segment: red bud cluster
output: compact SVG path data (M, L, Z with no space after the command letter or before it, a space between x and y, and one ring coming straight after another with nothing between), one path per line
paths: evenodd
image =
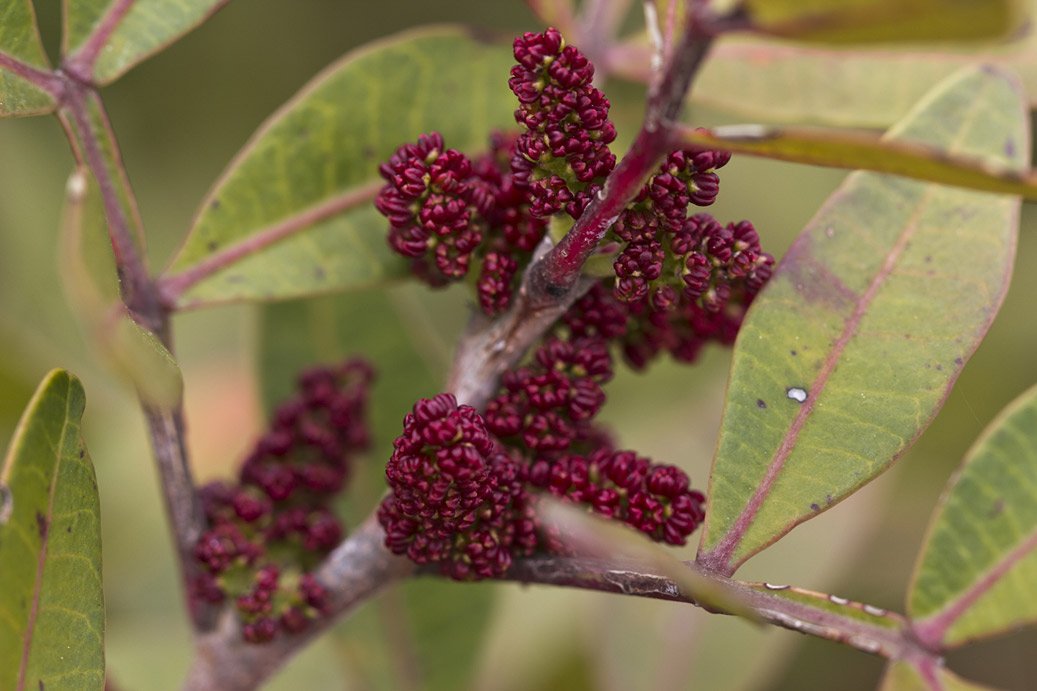
M232 601L242 622L243 637L250 642L261 643L273 639L279 631L298 633L328 609L325 590L309 572L341 539L344 528L328 504L346 483L354 456L368 446L368 431L365 419L368 391L373 375L371 368L361 361L349 361L335 368L311 368L299 378L299 394L277 407L270 428L257 442L242 466L239 483L213 482L199 490L209 529L195 545L195 557L202 568L190 593L195 600L215 604Z

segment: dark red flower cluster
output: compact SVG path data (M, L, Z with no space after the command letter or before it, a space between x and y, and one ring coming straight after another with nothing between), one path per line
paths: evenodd
M532 520L516 520L529 512L517 462L492 441L481 416L470 406L459 406L452 394L441 394L431 399L420 399L404 420L404 432L394 443L395 450L385 469L392 492L379 507L378 517L386 532L386 546L396 554L405 554L418 564L438 563L441 573L458 581L502 576L511 564L513 555L530 553L536 541Z
M567 455L551 460L537 460L528 469L528 482L533 486L547 490L554 495L572 502L588 505L599 515L624 522L658 541L676 545L685 545L687 536L704 520L704 494L690 489L687 474L675 467L655 464L631 451L614 451L608 448L599 448L588 456Z
M521 104L515 113L516 121L525 129L518 141L511 165L518 186L531 192L531 213L539 218L563 211L578 219L617 161L608 147L616 138L615 127L608 118L610 104L602 92L592 85L594 66L573 46L566 45L558 30L550 28L542 33L526 33L514 41L514 56L518 64L512 68L509 86Z
M329 504L346 483L354 456L369 445L365 419L368 391L374 373L368 364L356 360L334 367L310 369L299 378L299 393L276 409L270 428L257 442L241 468L239 483L214 482L201 488L200 495L209 530L200 537L193 552L202 569L193 584L191 596L198 602L219 603L232 600L241 620L244 639L257 643L271 640L280 629L288 633L299 632L328 609L327 594L309 571L342 540L343 528Z
M455 149L446 149L440 133L431 133L400 147L379 170L387 182L376 199L376 208L390 220L389 243L398 253L413 259L412 272L434 288L466 276L474 259L482 265L476 284L480 305L487 314L493 316L508 309L520 267L525 265L545 233L546 222L530 215L527 193L517 188L508 164L513 155L516 139L497 134L491 137L489 152L473 161Z
M586 337L571 343L554 339L537 351L533 363L514 372L482 417L471 407L458 405L451 393L420 400L406 419L385 473L392 492L381 504L378 515L385 532L387 548L420 564L436 563L442 574L461 581L505 575L514 558L538 551L568 552L563 537L539 532L534 506L536 494L543 490L605 516L626 522L655 540L681 546L704 518L703 494L690 489L688 477L677 467L654 464L634 453L614 451L610 438L591 422L606 398L599 385L611 376L611 361L601 339Z

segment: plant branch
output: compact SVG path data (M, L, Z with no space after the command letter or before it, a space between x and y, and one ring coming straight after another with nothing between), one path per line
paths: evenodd
M94 89L60 72L63 79L65 94L58 114L74 151L89 168L98 183L124 301L133 318L155 334L167 349L172 350L169 314L159 303L156 285L150 275L143 252L143 243L134 242L133 230L141 227L133 195L100 99ZM193 552L194 546L206 528L205 521L194 485L184 440L182 409L180 405L167 409L161 409L142 402L161 483L164 501L180 564L183 585L186 590L197 574ZM202 630L213 626L213 611L208 606L199 606L192 614L195 626Z
M176 274L167 274L158 278L158 288L161 300L166 309L173 310L183 293L198 282L224 269L247 256L270 246L310 227L314 224L355 207L373 200L384 183L380 181L373 181L326 200L280 222L254 232L247 237L212 254L192 267Z
M135 4L137 0L114 0L96 26L91 34L74 54L70 55L62 62L64 71L79 81L85 84L93 84L93 70L99 55L118 26Z

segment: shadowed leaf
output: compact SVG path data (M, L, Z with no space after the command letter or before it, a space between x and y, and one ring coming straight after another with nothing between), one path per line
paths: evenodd
M7 0L0 9L0 118L40 114L52 111L57 104L51 95L26 79L26 73L38 70L49 70L49 64L44 52L36 24L34 9L30 0Z
M92 176L81 168L70 177L66 190L66 202L62 226L60 272L66 295L90 342L110 369L124 378L134 386L143 400L159 407L172 407L180 401L183 388L182 374L176 361L155 335L134 321L127 312L120 295L119 280L105 222L104 210L99 190Z
M979 3L972 0L742 0L740 5L754 31L801 40L831 43L874 43L992 38L1005 35L1017 26L1021 13L1018 2L1011 0L985 0Z
M1007 407L977 441L941 499L928 534L908 598L908 611L922 640L943 647L951 647L1037 621L1037 500L1037 387L1032 388Z
M941 667L932 666L923 671L908 661L898 660L889 663L879 687L879 691L995 691L990 687L978 684L961 679L949 671Z
M98 85L110 83L140 62L161 50L202 23L230 0L64 0L65 12L65 27L63 53L73 62L82 62L83 75Z
M355 51L327 69L262 126L220 179L203 206L188 237L162 282L168 298L181 308L234 300L259 300L294 297L383 284L407 275L407 263L390 251L386 240L387 222L372 209L373 198L380 186L377 168L398 146L430 131L440 131L448 147L470 152L486 149L490 131L512 127L515 102L506 85L512 59L506 47L487 44L457 28L437 28L402 35Z
M101 550L98 494L93 468L80 435L80 422L86 398L79 380L63 370L54 370L44 379L23 415L0 473L0 680L0 688L14 691L103 689L105 679L103 640L105 619L101 577Z
M1018 200L859 171L850 176L816 215L777 267L773 280L753 305L736 342L723 421L711 478L708 516L698 561L727 574L800 523L818 515L877 476L911 445L942 405L953 382L989 327L1007 288L1018 224ZM1029 146L1024 107L1012 80L990 71L969 69L943 83L888 136L922 141L962 155L1003 157L1004 164L1021 167Z

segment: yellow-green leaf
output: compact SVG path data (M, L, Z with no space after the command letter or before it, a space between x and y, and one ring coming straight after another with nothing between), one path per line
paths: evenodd
M922 668L922 663L915 663L903 660L896 660L889 663L879 687L879 691L994 691L991 687L978 684L964 680L941 666L933 664Z
M1009 0L742 0L739 7L745 14L752 29L756 32L804 40L832 43L860 43L920 41L937 41L991 38L1005 35L1017 26L1022 14L1017 1Z
M942 498L933 518L908 597L908 610L920 639L935 646L952 647L968 641L1001 633L1016 627L1037 622L1037 486L1037 387L1033 387L1008 406L978 439Z
M372 200L380 186L377 168L401 145L431 131L441 132L447 146L472 153L486 148L490 131L512 127L515 101L506 84L512 60L507 46L489 44L459 28L434 28L406 34L359 49L328 68L262 126L224 174L203 205L189 235L162 281L165 294L179 308L236 300L260 300L295 297L384 284L407 275L409 264L388 248L386 220L373 210Z
M32 81L35 76L46 77L49 66L39 35L33 6L30 0L6 0L0 8L0 118L40 114L52 111L57 103L51 94Z
M80 75L99 85L113 81L138 63L161 50L202 23L230 0L64 0L65 12L65 28L63 46L67 66L71 63Z
M79 380L63 370L54 370L44 379L23 415L0 472L0 684L0 689L15 691L103 689L105 676L103 639L105 619L101 575L101 548L98 495L94 471L79 431L86 398Z
M800 524L826 510L881 473L912 444L940 408L955 379L991 324L1007 288L1018 227L1019 200L857 171L833 194L782 259L771 282L751 308L735 347L723 421L710 483L709 508L699 559L705 565L726 574ZM917 139L962 155L1001 157L1003 164L1022 168L1029 149L1028 116L1014 82L998 73L975 68L935 86L934 94L890 133L890 139Z

